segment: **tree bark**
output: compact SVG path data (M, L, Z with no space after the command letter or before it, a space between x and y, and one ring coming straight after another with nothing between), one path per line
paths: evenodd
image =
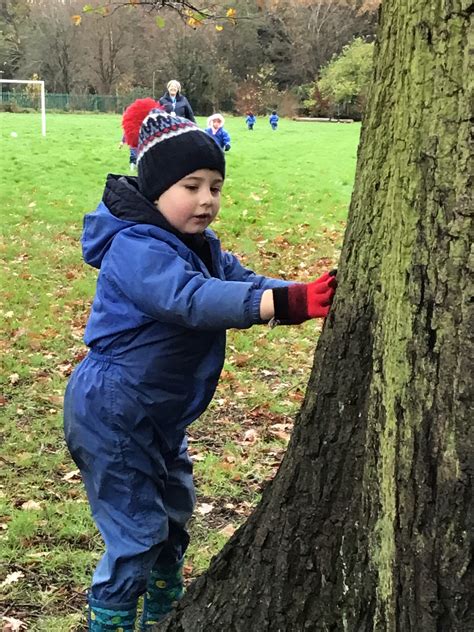
M468 32L474 4L465 0L385 0L382 8L372 91L361 140L356 180L338 278L339 284L333 309L321 335L306 396L290 445L277 476L266 489L261 503L190 590L174 615L159 628L164 632L311 632L470 632L474 631L472 541L473 526L472 483L471 384L473 350L472 327L472 286L470 177Z

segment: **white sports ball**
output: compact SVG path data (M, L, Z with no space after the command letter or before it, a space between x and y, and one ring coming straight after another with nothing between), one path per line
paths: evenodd
M10 135L11 135L11 137L15 138L19 135L14 131L12 131Z

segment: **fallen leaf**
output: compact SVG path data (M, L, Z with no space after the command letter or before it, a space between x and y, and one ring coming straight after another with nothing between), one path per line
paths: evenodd
M14 373L9 376L9 378L10 384L14 385L19 382L20 377L18 373Z
M197 512L202 515L206 515L212 512L214 508L214 505L206 503L201 503L203 504L198 505L196 509Z
M4 623L2 630L2 632L18 632L22 630L26 630L27 628L26 624L22 621L12 617L2 616L2 620Z
M233 364L238 367L240 367L244 366L253 358L253 354L249 354L239 353L234 356L233 360Z
M21 505L21 508L25 510L31 510L36 511L41 510L41 504L33 500L28 500L30 501L27 501Z
M204 461L206 457L203 455L199 453L192 455L191 453L190 457L193 462L199 462Z
M24 577L24 573L20 571L16 571L7 575L5 579L1 582L0 586L2 587L16 583L23 577Z
M75 470L71 471L66 474L62 477L62 480L66 481L70 481L75 483L81 481L80 472L79 468ZM77 480L72 480L75 479Z
M223 535L230 537L234 534L236 530L235 527L231 524L228 525L220 530L219 533L221 533Z
M255 443L258 439L258 434L255 429L250 429L245 432L243 437L243 441L251 444Z
M286 442L289 442L290 438L290 434L287 433L283 431L274 430L270 430L270 433L274 436Z

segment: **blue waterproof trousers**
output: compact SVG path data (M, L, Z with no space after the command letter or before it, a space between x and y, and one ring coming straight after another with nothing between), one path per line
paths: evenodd
M81 472L86 489L94 520L103 538L106 549L95 571L90 592L90 599L103 607L125 605L130 608L145 591L148 578L154 568L171 566L182 560L189 541L186 525L193 512L195 501L191 461L187 452L187 441L185 435L179 440L178 447L172 450L166 449L160 437L149 428L146 437L129 432L124 424L116 423L105 413L102 417L100 404L92 411L78 396L82 389L73 376L65 396L65 436L71 454Z

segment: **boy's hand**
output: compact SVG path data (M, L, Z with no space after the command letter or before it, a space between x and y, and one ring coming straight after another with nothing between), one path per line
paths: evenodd
M229 151L231 147L229 144L226 144L224 148L224 151Z
M316 318L320 317L325 318L328 314L335 292L337 285L337 280L335 274L325 273L325 274L313 282L306 284L307 294L307 310L309 318Z
M275 314L275 319L286 324L299 324L309 319L316 318L324 318L328 315L337 285L336 275L336 271L331 271L312 282L304 284L297 284L291 285L286 288L278 288L273 290L273 295Z

